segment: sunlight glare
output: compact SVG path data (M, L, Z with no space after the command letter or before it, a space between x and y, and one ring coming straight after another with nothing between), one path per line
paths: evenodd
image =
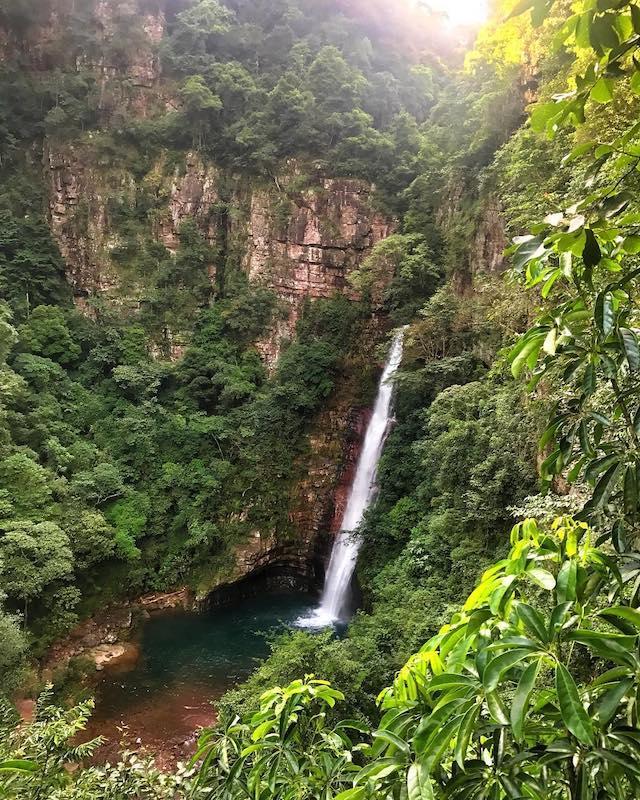
M477 26L486 21L489 15L489 0L428 0L428 5L436 11L444 13L449 19L450 23L454 26Z

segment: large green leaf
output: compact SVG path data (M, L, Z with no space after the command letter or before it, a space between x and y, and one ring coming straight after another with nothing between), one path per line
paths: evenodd
M556 581L552 573L545 569L537 567L528 569L526 574L537 584L542 588L548 591L550 591L554 589L556 585Z
M616 714L620 712L620 703L630 690L634 682L631 677L621 681L615 686L603 695L595 707L593 714L600 728L604 729Z
M613 81L602 76L594 85L591 91L590 95L593 100L598 103L603 104L610 102L613 98Z
M576 600L577 573L578 563L573 559L564 562L558 574L557 581L557 598L560 603Z
M433 786L428 771L423 762L412 763L407 774L407 790L408 800L434 800ZM359 800L359 798L345 798L342 800Z
M477 683L477 679L464 674L452 673L443 673L432 678L429 683L428 688L428 692L441 691L446 689L464 687L474 687Z
M631 517L635 517L638 510L638 496L637 475L636 464L628 465L625 472L623 488L624 502L624 510L627 515Z
M469 745L470 740L476 725L480 713L481 707L477 702L467 711L462 720L456 738L456 742L454 754L456 762L464 770L464 764Z
M620 340L631 371L636 371L640 366L640 350L636 334L628 328L622 327L619 330Z
M408 754L410 749L409 744L396 734L388 730L379 729L373 733L374 738L381 740L404 753Z
M600 261L602 257L601 250L595 235L591 229L586 229L586 242L582 254L584 262L587 267L592 267L597 265Z
M334 800L364 800L367 791L366 787L354 787L341 792L335 796ZM426 800L430 800L430 798L426 798Z
M527 603L520 602L517 606L516 611L517 616L521 619L530 634L536 636L540 641L544 643L548 642L548 634L545 622L541 614L535 609Z
M640 613L637 609L626 606L615 606L604 609L598 615L607 619L612 618L619 619L631 624L640 632Z
M524 725L531 697L542 661L542 659L538 659L527 666L521 677L512 702L510 715L510 719L514 737L519 741L523 739Z
M525 337L524 342L521 343L511 352L512 362L511 370L514 377L518 378L524 369L533 359L537 359L538 354L546 338L548 331L534 334L534 335Z
M610 467L598 481L594 489L592 497L588 504L589 508L596 510L606 504L615 485L615 482L621 467L618 462Z
M492 691L496 689L500 682L502 675L511 668L521 661L532 656L535 652L528 648L518 648L501 654L488 663L482 675L483 685L487 691Z
M610 290L599 294L596 300L595 309L595 315L596 323L605 336L609 335L613 329L615 319L614 315L613 296Z
M556 666L556 676L555 683L562 719L568 730L583 744L593 745L594 741L593 727L580 698L577 687L573 678L567 669L563 664L559 663Z
M618 750L614 750L601 748L596 748L593 754L601 759L621 768L620 775L628 775L635 774L636 776L640 775L640 765L637 760ZM637 797L637 794L633 794L634 798Z
M499 725L509 725L509 720L505 704L496 690L486 692L486 700L488 709L491 716Z
M605 659L621 664L632 665L634 661L634 649L636 645L636 637L627 635L584 629L576 629L568 634L569 639L579 642L587 647L595 654Z
M0 761L0 771L19 772L34 772L39 769L39 765L35 762L23 759L10 759L8 760Z

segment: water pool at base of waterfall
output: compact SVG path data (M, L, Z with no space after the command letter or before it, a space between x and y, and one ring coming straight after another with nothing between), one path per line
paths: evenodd
M298 618L310 613L316 601L308 594L267 594L201 612L167 611L152 617L142 625L139 638L140 657L135 667L125 672L107 671L97 688L96 708L89 727L90 736L104 735L110 742L99 754L100 760L114 757L121 739L136 746L141 744L158 757L161 766L169 766L188 755L195 742L194 731L215 721L215 710L211 702L248 676L269 653L269 635L294 627Z

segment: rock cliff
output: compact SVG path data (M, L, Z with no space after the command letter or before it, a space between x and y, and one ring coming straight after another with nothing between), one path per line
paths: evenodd
M51 230L66 264L66 274L79 310L92 315L96 299L125 315L134 314L146 297L148 275L136 266L136 255L151 243L171 258L180 249L180 233L185 223L193 223L211 249L211 261L205 268L215 292L220 291L226 269L242 270L251 282L266 286L278 297L281 313L256 344L269 370L273 369L284 346L291 340L305 303L340 293L355 301L359 296L348 279L377 244L394 230L394 222L375 208L373 186L359 180L328 175L313 164L287 163L277 176L240 175L207 160L200 152L144 147L119 134L126 111L127 123L158 117L179 104L176 88L162 74L158 51L167 24L161 3L153 0L94 1L83 4L81 14L72 0L45 0L21 39L0 31L0 59L20 49L23 62L36 72L60 67L90 76L96 114L88 131L69 136L67 131L47 122L42 151L48 215ZM307 453L299 468L304 477L287 500L295 536L287 542L275 541L268 531L256 531L252 539L237 549L235 562L222 582L262 571L266 567L283 566L312 578L322 547L323 535L336 528L340 504L366 419L366 384L384 325L374 314L357 360L346 366L335 392L318 419L311 421ZM191 330L163 331L164 341L152 343L153 352L180 359ZM85 45L81 51L65 50L66 31L73 28L76 41L80 25ZM381 308L381 297L374 294L372 306ZM120 47L120 38L127 37L127 47Z
M320 185L292 195L283 192L274 198L273 191L258 190L252 193L246 231L247 243L244 266L251 280L261 282L273 289L286 306L287 314L259 345L267 364L275 364L283 340L291 338L303 304L306 299L328 298L338 291L355 300L358 296L348 281L350 273L358 268L376 243L392 233L393 223L372 208L371 187L355 179L325 179L320 180Z
M351 272L358 269L375 244L393 232L393 222L374 209L372 202L372 187L355 179L317 178L311 186L297 193L286 188L292 175L282 175L276 187L225 173L192 152L184 153L173 168L167 166L167 154L161 154L143 176L136 178L124 165L101 159L98 148L90 142L61 146L49 142L45 152L45 168L49 190L49 215L51 227L67 265L67 271L78 305L84 307L88 298L98 296L125 305L134 303L143 287L122 278L111 254L123 240L113 209L114 201L133 207L143 191L154 200L143 231L174 254L179 244L178 234L183 223L192 219L208 243L233 240L237 245L239 261L250 280L273 289L286 311L258 346L269 367L273 367L284 341L291 339L305 299L328 298L338 291L355 300L358 295L347 280ZM223 216L216 211L224 196L226 212ZM214 281L218 265L210 264L209 277Z

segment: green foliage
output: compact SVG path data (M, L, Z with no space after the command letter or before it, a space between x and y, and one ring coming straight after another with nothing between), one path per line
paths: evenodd
M62 261L52 241L50 232L44 220L29 216L22 218L8 210L3 210L0 206L0 292L3 298L10 303L21 319L28 314L30 309L43 304L68 302L70 293L64 279L64 271Z
M390 687L380 694L382 715L369 745L354 747L349 739L322 736L323 755L314 753L314 739L301 738L300 731L313 737L326 722L325 713L307 720L306 706L312 703L313 687L301 681L264 693L260 710L247 724L236 717L224 731L205 735L198 757L205 759L197 783L208 787L213 798L268 789L270 796L318 796L317 779L327 791L348 782L353 786L337 794L341 800L390 797L405 790L410 797L459 798L485 796L497 798L631 798L638 792L637 647L640 624L634 578L623 578L617 560L592 546L592 533L586 525L566 516L543 528L530 518L512 529L510 553L487 570L461 609L401 669ZM366 725L339 721L334 731L351 727L366 735Z
M0 727L1 782L7 797L38 797L45 789L50 797L182 796L237 797L268 792L270 797L382 798L403 790L416 797L474 797L484 790L497 800L523 796L535 798L620 798L636 796L640 779L637 763L637 644L640 628L636 594L615 559L592 546L590 528L565 516L546 528L529 519L513 528L509 555L488 569L460 611L402 667L392 685L381 693L382 716L375 731L354 720L329 721L336 703L344 700L343 694L311 676L265 692L254 715L230 719L224 727L203 734L193 763L199 767L192 783L188 773L159 781L157 774L135 759L112 768L68 771L62 767L87 756L99 742L71 746L68 741L84 728L89 710L87 704L66 711L50 706L47 694L39 700L35 722L17 728L7 709Z
M357 748L350 737L364 729L357 722L345 720L332 727L327 720L327 713L344 696L326 682L308 676L303 680L297 680L282 688L273 688L262 695L259 711L252 716L248 725L236 717L223 731L206 733L201 737L194 762L203 761L194 786L207 796L229 798L266 795L271 798L331 798L343 787Z
M67 324L66 315L62 309L52 306L37 306L19 330L19 348L34 355L49 359L63 366L72 366L76 363L81 351L80 347L74 340Z
M511 297L493 309L499 324L489 322L487 306L495 306L495 284L489 283L484 296L457 298L443 288L425 305L421 321L411 326L405 334L405 361L398 377L397 422L387 441L379 467L380 492L361 529L364 542L357 569L365 607L351 623L344 637L337 639L298 631L275 641L272 655L246 684L226 694L221 706L229 715L255 709L260 693L275 683L285 683L306 672L321 674L344 692L349 715L372 719L376 716L375 700L381 685L392 681L395 673L417 648L446 622L456 601L473 587L481 570L502 554L511 524L508 507L519 504L537 489L535 458L540 409L525 402L526 392L504 376L486 376L486 367L479 357L484 347L487 362L508 334L510 322L522 323L517 306Z
M638 165L637 146L638 126L634 119L628 126L623 116L613 127L607 141L582 142L563 160L584 162L584 182L574 204L551 213L527 235L514 240L513 263L528 288L539 287L547 308L511 351L512 371L517 378L526 370L531 373L531 389L544 377L565 389L540 445L556 444L542 463L542 475L549 482L566 471L569 481L584 480L594 488L581 516L604 523L617 549L624 549L637 534L638 480L640 465L637 454L640 401L636 372L640 365L640 353L636 331L638 282L636 229L639 219L632 190ZM537 105L531 116L532 129L552 134L563 125L583 125L587 111L596 119L615 94L629 96L625 84L630 77L632 90L637 75L635 62L637 5L625 2L613 5L592 3L566 20L560 31L561 40L575 50L574 88L555 102ZM550 4L529 3L539 20Z
M21 670L27 649L27 639L20 625L21 620L18 616L7 613L4 607L6 596L3 592L0 596L0 635L3 645L0 654L0 683L5 691L11 691L16 688L22 676Z
M405 781L410 789L417 781L429 797L476 797L480 791L497 798L633 797L638 790L636 693L637 687L636 656L639 616L628 604L628 592L615 561L592 546L588 526L563 517L544 530L530 519L512 529L510 554L488 570L459 613L404 666L391 687L380 695L384 714L368 754L371 760L354 779L354 788L362 787L362 797L386 796Z
M163 775L148 762L129 752L125 752L119 763L101 768L82 766L101 744L100 738L78 744L78 740L87 737L84 733L93 705L91 701L65 709L53 705L50 687L38 698L33 721L21 724L16 714L4 701L0 705L0 794L8 800L124 800L128 798L147 798L155 800L170 800L177 796L177 790L187 783L181 776L175 778Z
M377 244L370 255L364 260L361 268L351 274L350 279L357 289L376 295L382 295L395 321L405 324L413 319L424 303L434 292L441 279L441 272L427 238L420 234L393 234Z
M194 146L212 155L217 163L264 174L274 174L287 158L314 159L317 165L330 165L333 173L376 179L382 174L383 191L390 199L406 185L408 176L415 177L420 136L417 127L425 118L432 101L435 65L414 67L399 50L371 47L372 28L355 15L344 16L338 9L301 0L275 5L267 15L262 7L243 3L225 4L203 0L178 11L161 46L162 62L167 74L181 82L181 109L141 124L130 123L127 131L134 139L170 142L179 146Z
M0 548L8 611L24 613L37 653L76 621L78 613L114 592L110 576L126 571L128 580L119 582L117 593L156 590L208 578L224 564L228 552L258 525L285 537L291 525L286 497L302 474L306 432L314 415L328 398L366 318L365 309L342 298L315 302L303 311L296 340L284 350L276 373L269 380L254 343L274 315L274 297L268 290L240 285L233 296L198 312L193 339L183 358L175 363L152 360L146 326L101 319L94 323L57 306L37 306L16 332L6 307L2 312L3 391L0 425ZM197 238L171 262L185 276L182 288L174 276L172 286L193 309L199 285L193 282L195 260L208 258L208 248ZM207 280L200 302L204 303L212 288Z

